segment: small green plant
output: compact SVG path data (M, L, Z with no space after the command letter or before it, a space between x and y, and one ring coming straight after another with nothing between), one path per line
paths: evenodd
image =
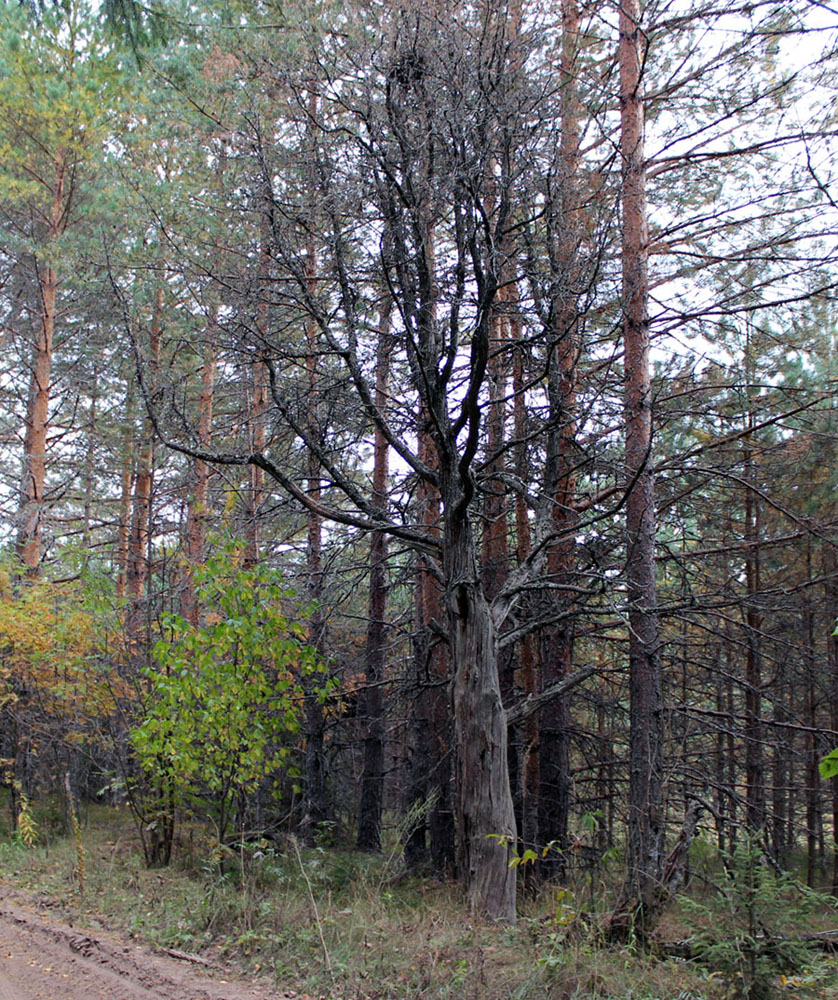
M72 792L69 775L65 774L64 779L64 787L67 800L67 806L71 820L76 852L76 862L73 874L78 885L79 897L83 899L85 894L86 880L86 857L83 842L81 826L78 818L75 798Z
M18 808L14 830L14 841L28 848L34 847L38 840L38 825L33 815L28 797L22 790L21 783L15 779L14 787L18 800Z
M794 935L793 928L798 923L804 926L821 898L800 885L788 875L771 867L756 837L744 836L732 852L724 855L724 871L715 899L709 904L682 897L682 902L694 929L693 939L696 957L709 971L723 975L743 1000L767 1000L774 995L775 983L780 975L801 971L812 958L811 946Z

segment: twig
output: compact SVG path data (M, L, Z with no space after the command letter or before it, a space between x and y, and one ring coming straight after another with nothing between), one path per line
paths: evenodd
M200 956L188 953L175 949L165 947L161 950L166 954L178 960L186 961L206 967L211 967L211 963Z
M315 900L311 883L304 866L296 837L291 836L290 839L296 855L300 869L306 883L310 900L312 905L326 963L329 974L334 984L336 981L327 945L325 939L317 905Z

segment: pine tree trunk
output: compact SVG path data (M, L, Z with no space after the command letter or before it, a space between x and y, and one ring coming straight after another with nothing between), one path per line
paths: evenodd
M748 825L755 831L761 831L765 824L765 802L762 713L761 640L762 618L758 605L761 587L760 524L760 507L753 486L755 476L750 439L746 439L744 467L745 489L745 530L746 554L745 567L747 596L745 616L746 634L745 697L746 800ZM749 411L748 418L749 425L753 426L754 414Z
M365 690L363 694L363 719L366 729L364 740L364 760L359 803L359 827L357 845L360 850L377 851L381 849L381 825L383 805L385 760L384 753L384 698L382 685L385 675L385 624L387 589L386 566L388 551L387 534L376 531L371 534L370 545L369 617L367 634ZM388 301L381 314L376 372L376 407L380 413L386 412L389 381L390 347L389 343L391 303ZM383 514L387 507L388 444L381 430L376 426L373 455L373 504Z
M429 813L418 820L413 829L405 851L407 863L412 867L422 864L429 855L436 874L452 877L456 868L456 839L452 793L452 778L450 700L447 685L451 669L449 650L438 633L445 616L440 585L426 558L420 555L417 570L415 664L417 690L414 702L414 746L408 806L415 809L430 798L432 803ZM431 484L421 483L419 489L419 519L430 535L439 536L441 512L438 490ZM433 469L438 458L426 427L427 415L421 414L418 432L420 461Z
M523 726L523 751L521 786L521 821L520 836L523 848L537 850L539 843L538 811L540 786L540 713L535 712L528 717ZM515 472L520 482L526 484L531 474L526 445L528 419L524 396L525 386L524 352L519 345L515 351L513 366L513 420L515 445ZM534 637L526 634L519 644L519 664L522 696L526 698L538 694L541 689L540 661L536 654ZM528 506L524 497L519 492L516 496L515 515L516 555L519 566L525 562L531 551L531 537ZM536 873L534 866L530 865L525 868L525 879L528 890L535 889ZM513 320L512 339L514 344L520 345L522 331L519 322ZM521 614L527 614L525 605Z
M807 743L806 820L807 832L807 886L815 888L817 863L820 853L819 849L822 838L822 818L819 762L821 755L817 731L818 717L817 713L818 701L815 672L816 659L815 640L814 609L810 601L805 611L806 654L805 658L807 711L806 722L809 728ZM806 554L807 576L809 584L808 592L812 592L812 567L811 534L807 538Z
M312 840L319 824L328 818L328 811L324 754L325 744L325 718L323 706L309 679L306 683L305 703L306 735L303 833L308 841ZM310 621L310 642L322 658L326 660L325 635L325 619L323 610L322 517L312 508L307 513L306 550L308 593L313 605ZM312 402L311 435L314 441L320 440L321 430L318 397L319 386L317 340L317 329L313 320L306 323L305 334L308 352L306 365L309 397ZM320 459L314 449L309 449L306 488L309 497L314 505L320 504L322 492ZM314 298L317 293L318 259L314 238L312 234L307 240L305 264L306 294ZM311 123L316 122L319 111L319 96L313 87L308 94L308 109ZM309 167L311 171L309 182L312 196L316 194L315 161L312 151Z
M49 421L50 385L55 327L58 277L51 263L41 266L37 260L40 307L39 315L34 334L34 350L24 438L23 469L18 520L17 552L31 578L39 575L42 556L42 530L45 507L47 436ZM48 218L48 236L52 238L60 234L65 224L66 162L63 156L56 161L54 183Z
M128 603L126 614L126 630L129 642L133 645L135 654L142 648L146 622L145 605L146 587L150 567L151 515L154 455L154 436L151 421L146 417L143 421L142 435L137 452L137 465L134 477L134 491L126 575ZM162 287L156 291L149 331L149 342L152 391L156 385L159 367L162 326L163 292Z
M629 630L630 714L630 773L628 829L628 873L621 900L612 918L612 934L623 938L633 930L642 938L650 932L657 916L656 897L662 874L664 829L662 809L662 704L655 564L655 507L651 452L652 448L651 377L648 302L648 244L640 2L628 0L621 5L619 19L619 54L621 111L623 316L626 442L625 455L627 488L626 511L627 558L626 575Z
M188 505L185 538L185 571L181 601L181 614L196 627L199 623L200 611L197 601L192 570L204 559L207 532L210 468L203 459L195 458L193 466L193 491ZM201 387L199 405L198 439L201 450L208 451L211 445L216 355L216 310L212 309L209 318L201 375Z
M579 352L577 312L578 304L580 219L577 187L580 168L579 98L577 80L577 68L580 9L576 0L562 0L561 91L560 189L561 209L557 253L559 296L554 308L554 341L548 382L551 428L548 438L548 492L553 498L552 528L558 536L548 552L548 581L558 588L571 583L576 554L574 527L578 520L574 505L576 489L576 422L577 364ZM553 700L541 713L539 831L540 842L555 842L557 849L549 854L544 864L550 874L561 876L564 872L570 812L570 694ZM542 684L547 687L568 675L573 668L574 624L566 615L562 623L548 627L542 640ZM547 604L559 613L568 611L568 599L558 591L547 596Z
M782 865L786 863L788 852L786 839L787 825L787 795L788 779L786 730L783 724L789 720L785 702L788 697L788 684L785 661L781 658L778 662L774 687L772 721L778 724L774 727L774 744L772 750L772 809L771 824L772 846L775 859Z
M827 643L827 679L829 695L829 705L830 721L833 732L838 731L838 639L832 628ZM824 568L827 617L830 622L835 622L838 617L838 565L836 561L835 550L832 545L824 545ZM832 894L838 894L838 777L834 777L829 780L831 796L831 805L833 836L832 879Z
M270 307L269 288L271 264L271 193L268 181L263 181L262 208L260 231L260 250L257 277L256 329L258 346L261 351L267 343L270 333ZM261 467L251 463L248 470L250 479L245 522L245 565L251 567L258 563L261 545L261 531L260 514L265 492L265 473ZM249 418L250 444L252 453L259 454L264 451L267 443L266 422L268 405L269 381L268 366L261 360L256 360L252 367L252 389Z

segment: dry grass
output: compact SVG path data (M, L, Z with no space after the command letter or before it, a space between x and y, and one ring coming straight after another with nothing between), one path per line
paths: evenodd
M456 887L399 875L396 854L384 859L350 851L307 849L289 843L283 851L251 845L237 854L217 851L196 829L185 833L172 868L146 871L129 817L120 810L90 809L84 831L87 878L83 901L72 878L77 852L71 837L28 849L0 833L0 870L8 883L61 907L74 922L131 936L157 945L197 953L227 969L269 976L285 990L333 1000L548 1000L722 1000L731 995L723 982L690 963L608 948L598 943L596 905L608 906L608 885L587 881L558 901L556 888L547 887L537 899L522 902L522 917L515 928L478 922L463 909Z

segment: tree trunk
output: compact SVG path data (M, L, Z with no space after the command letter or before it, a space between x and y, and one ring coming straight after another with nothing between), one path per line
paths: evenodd
M126 614L126 630L129 642L133 645L135 654L140 647L146 620L144 602L150 566L151 517L154 453L154 435L150 419L146 416L143 420L141 438L137 454L137 464L134 480L134 492L126 576L128 603ZM149 340L152 392L156 385L159 366L162 328L163 290L161 286L156 292L149 331Z
M386 567L388 548L386 533L376 531L371 534L370 547L369 618L367 632L366 665L366 686L363 696L363 719L366 729L364 740L364 758L359 807L359 827L357 845L360 850L377 851L381 849L381 826L384 786L384 698L382 685L385 673L385 623L387 588ZM376 374L376 406L379 412L385 413L388 393L390 347L389 342L391 304L388 300L381 313ZM376 426L373 456L373 501L376 508L383 513L387 506L388 444L381 430Z
M524 849L537 850L539 843L539 830L538 813L540 786L540 713L534 712L525 721L523 727L523 751L521 786L521 823L520 836ZM513 319L512 338L516 346L513 367L513 389L514 399L513 414L515 445L515 470L520 483L527 483L530 473L526 442L528 421L524 396L525 380L524 353L522 349L520 323ZM519 663L521 690L524 698L535 696L541 689L541 672L533 635L525 635L519 645ZM516 551L518 566L522 565L531 553L531 537L528 506L525 497L518 493L516 497L515 511ZM525 867L525 878L528 889L535 889L536 873L533 865Z
M662 873L664 826L661 806L662 758L662 704L655 564L655 507L651 452L652 447L651 380L648 305L648 239L641 37L639 0L627 0L621 5L619 19L619 54L621 111L623 316L626 442L625 454L627 487L626 512L627 557L626 576L629 630L630 710L630 775L628 829L628 873L621 900L612 918L612 933L623 938L633 930L643 938L651 931L657 916L656 893Z
M576 411L577 363L579 354L577 308L579 273L579 200L577 191L580 163L579 101L577 79L577 56L581 14L576 0L562 0L561 86L562 126L559 154L560 161L558 240L557 255L559 296L554 308L553 346L548 381L551 427L548 438L547 493L553 498L552 527L558 537L548 550L548 579L556 588L569 583L573 574L576 548L573 528L578 519L574 506L576 487ZM564 873L570 809L570 694L556 699L541 712L539 835L541 842L554 842L558 850L550 852L545 862L550 873L560 876ZM560 624L549 626L543 638L542 681L545 688L571 673L573 659L574 623L567 615ZM558 613L567 611L569 602L557 591L547 595L547 604Z
M445 545L446 600L450 627L454 673L453 700L457 754L458 826L461 835L460 862L470 904L493 918L515 922L515 872L509 868L510 853L516 838L515 820L508 773L506 724L500 693L497 662L497 638L488 603L480 585L471 528L466 519L456 516L456 504L446 502Z
M31 578L39 575L42 552L42 530L45 500L47 437L49 422L50 387L56 313L57 275L51 263L47 263L41 268L37 259L40 312L34 335L34 352L26 420L17 545L17 552ZM65 198L66 160L61 155L55 165L55 178L48 218L48 236L52 238L58 235L65 226Z
M421 810L406 846L406 859L411 868L422 864L428 856L427 836L433 869L441 876L453 876L456 866L456 837L452 796L452 782L450 702L447 688L451 666L449 648L439 635L445 614L439 583L425 555L418 558L416 605L416 637L414 649L417 690L414 702L414 741L409 798L409 807ZM419 488L419 519L431 536L440 533L440 502L438 490L431 484L422 482ZM423 411L418 432L420 461L433 468L437 461L436 453L426 427L427 416ZM431 800L430 811L422 810L422 803Z
M755 476L751 439L748 435L744 453L745 504L745 525L744 536L746 544L745 570L747 595L745 616L746 634L745 695L746 717L745 726L747 823L754 831L761 831L765 823L765 799L762 724L761 638L762 618L758 604L761 586L760 525L760 509L754 480ZM746 349L746 370L749 383L751 378L750 337ZM753 427L755 416L749 404L747 419L749 428ZM749 384L747 390L750 396L751 389Z
M838 638L834 633L834 625L827 640L827 680L829 695L830 724L833 732L838 731ZM830 622L835 622L838 617L838 564L836 560L834 545L824 545L824 570L826 595L827 617ZM831 805L833 836L832 878L832 894L838 894L838 777L834 777L829 780L831 795Z
M814 609L810 600L805 611L806 654L805 659L806 681L806 723L809 729L806 745L807 757L806 776L807 880L808 888L814 888L816 883L816 870L823 825L821 803L819 761L821 756L817 728L818 719L817 710L818 705L815 673L816 657L815 640ZM812 593L812 567L811 534L807 538L806 554L807 576L809 583L808 593Z
M324 754L325 732L325 715L319 696L314 689L312 679L306 681L305 705L306 733L303 831L307 840L312 841L317 828L328 816ZM308 593L313 605L310 621L310 642L322 658L326 659L325 640L325 620L323 611L322 516L313 509L320 503L322 487L320 460L312 447L308 452L307 493L314 506L307 511L307 555ZM309 394L312 401L311 440L319 441L322 433L321 418L317 405L318 381L317 325L311 320L306 323L305 334L308 352L306 365ZM313 298L317 295L317 250L313 235L307 240L305 265L306 293ZM318 92L313 88L308 95L308 107L311 123L316 122L319 106ZM316 194L316 180L313 174L315 162L313 156L309 167L313 173L309 180L312 197Z
M200 611L197 601L192 569L204 559L207 531L210 468L207 462L200 458L195 458L193 468L193 490L188 506L185 539L185 572L181 602L181 614L196 627L199 623ZM209 451L212 436L213 403L216 356L216 311L213 307L210 313L201 374L201 386L199 406L198 440L203 451Z
M267 179L263 183L262 199L263 203L260 224L260 250L257 274L256 326L259 350L264 349L270 335L270 310L269 287L271 264L271 192ZM245 564L251 567L256 565L260 557L261 537L260 512L265 493L265 473L261 467L251 464L249 468L250 484L246 507L245 535L246 539ZM266 423L269 389L269 375L267 365L261 360L257 360L252 367L253 382L249 417L251 448L253 453L263 453L267 442Z
M775 859L781 866L786 864L788 853L786 835L787 826L788 750L783 723L788 722L790 717L785 704L788 694L788 684L785 659L781 658L777 667L777 673L774 685L772 721L776 722L774 742L772 750L772 811L771 824L772 846Z

